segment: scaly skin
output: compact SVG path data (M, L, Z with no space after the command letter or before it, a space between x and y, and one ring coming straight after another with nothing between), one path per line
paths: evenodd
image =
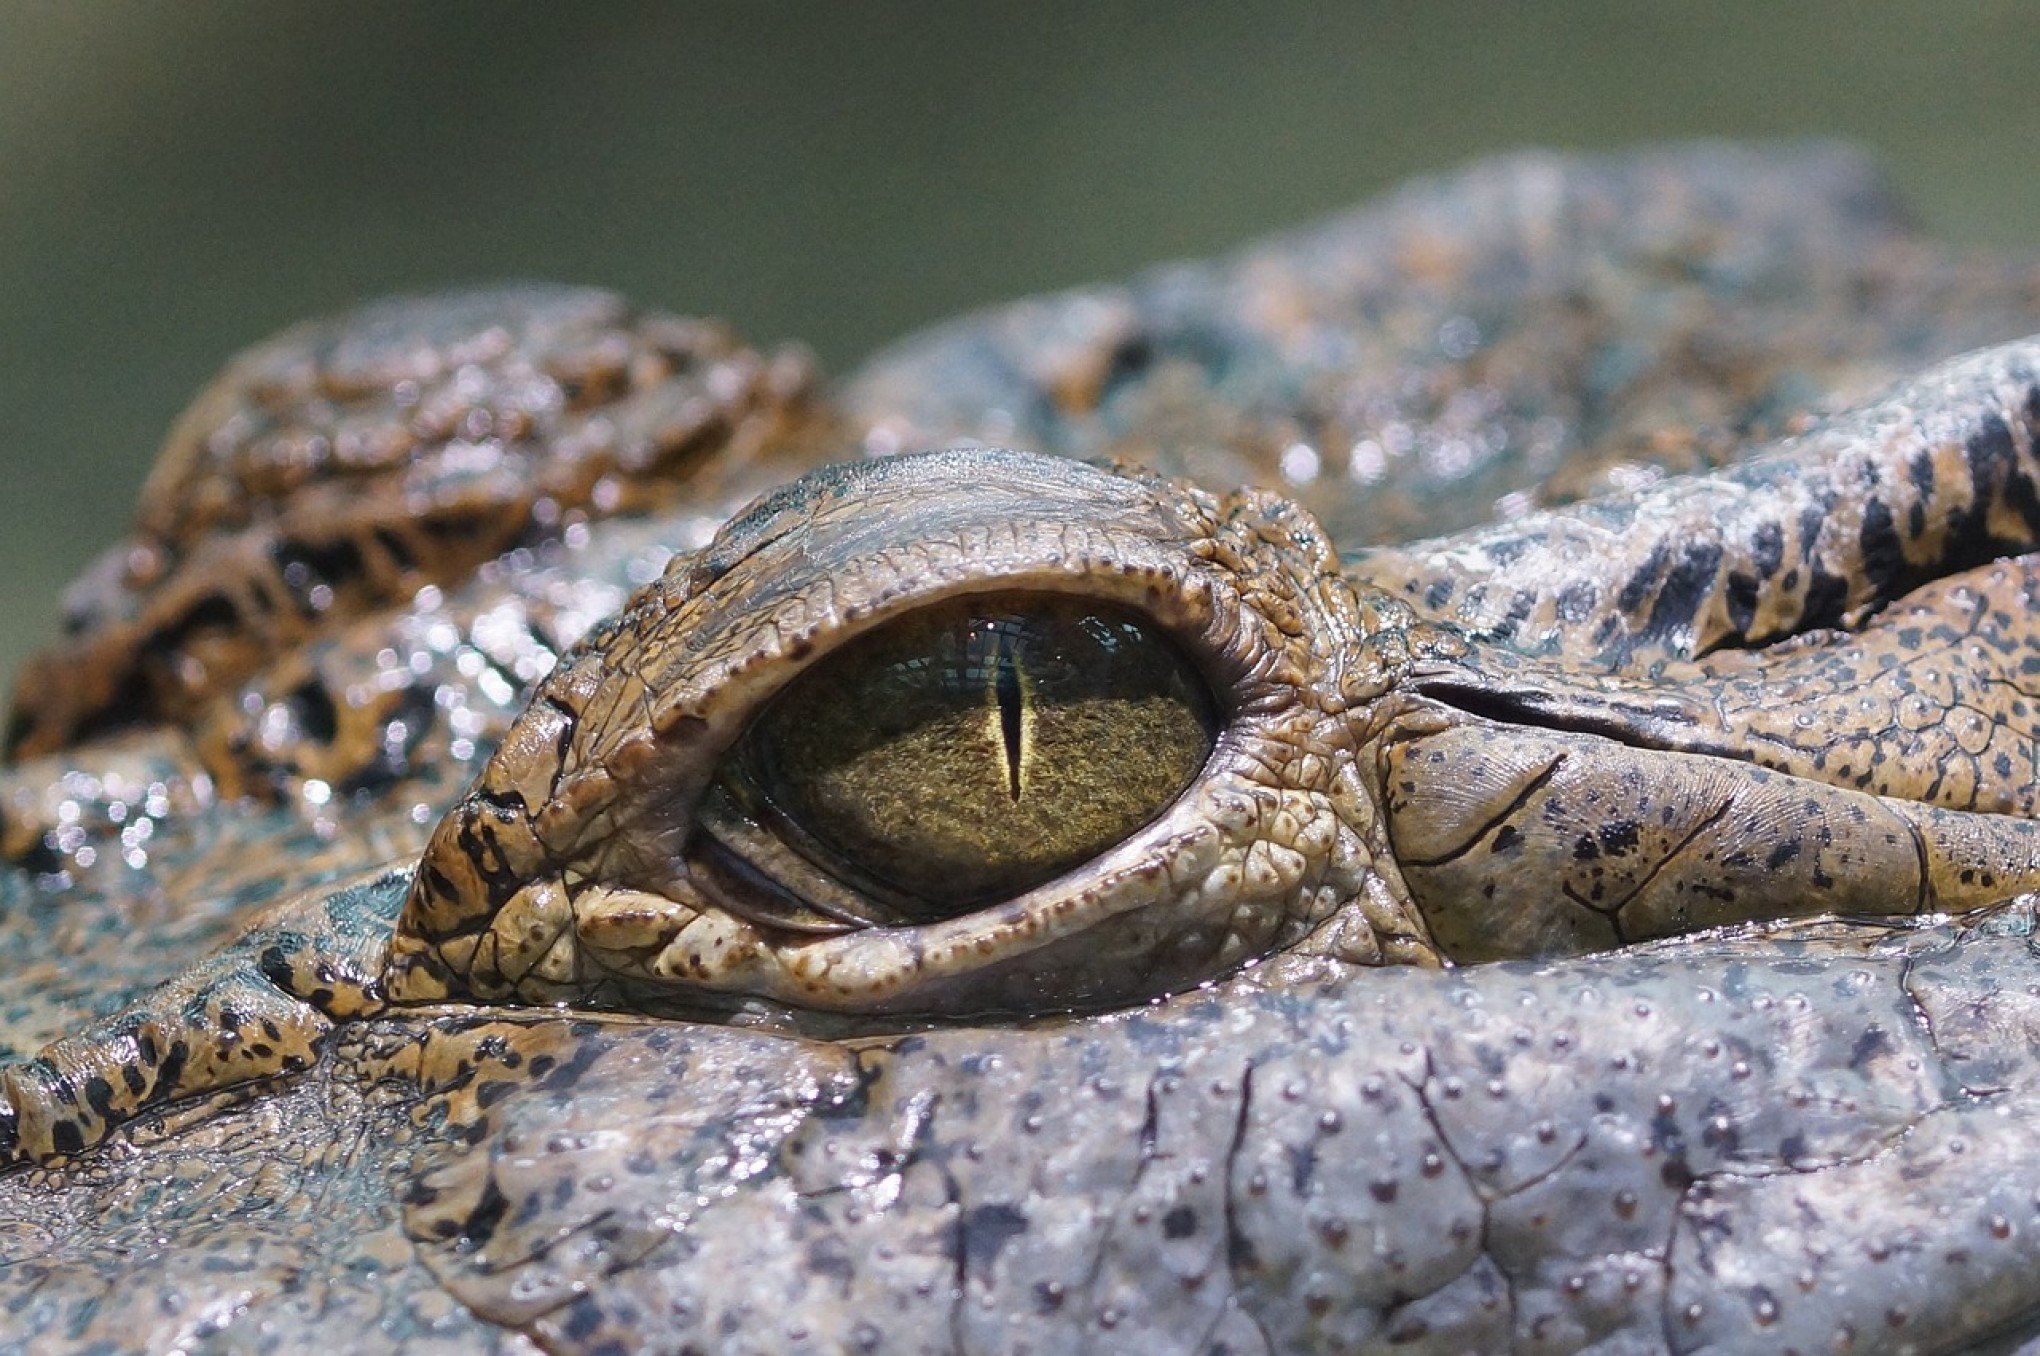
M2040 622L2028 559L1963 571L1972 561L2040 545L2040 349L2024 342L1957 362L1816 434L1734 468L1523 520L1505 538L1411 549L1460 568L1470 613L1487 603L1482 562L1507 560L1512 602L1492 625L1436 624L1340 573L1324 530L1295 505L1252 491L1217 500L1190 487L999 451L943 453L815 474L762 502L562 663L428 847L392 952L389 992L398 1002L470 997L623 1004L650 991L760 996L803 1011L975 1015L1123 1003L1176 991L1287 946L1331 947L1348 962L1478 960L1565 954L1735 922L1968 911L2040 886L2040 824L2025 814L2037 778L2028 671L2040 672ZM764 927L705 887L695 807L745 726L793 674L914 608L993 589L1071 593L1142 609L1199 660L1231 715L1200 778L1150 825L1086 867L1010 899L936 924L809 937ZM1703 668L1694 652L1798 637L1784 672L1754 651ZM1454 594L1419 575L1402 591L1445 613ZM1828 744L1786 757L1780 730L1818 729ZM1582 571L1584 536L1603 548ZM1901 588L1953 571L1909 598Z
M238 364L182 425L134 549L165 568L95 576L63 690L25 705L21 741L91 738L16 766L0 790L0 955L16 968L0 1030L26 1058L0 1069L0 1295L7 1341L36 1346L610 1350L1946 1350L2031 1337L2040 1007L2030 907L2032 769L2034 348L2018 343L1939 367L1946 353L2040 329L2040 271L1944 262L1905 236L1848 160L1706 148L1593 164L1530 156L1407 192L1383 208L1210 265L1001 312L884 355L843 389L844 415L715 331L544 288L382 308L290 335ZM859 633L944 595L1012 585L1109 599L1150 619L1213 686L1226 730L1205 770L1157 821L1059 880L942 922L786 936L697 882L696 800L761 702ZM1217 494L1151 475L979 450L816 472L710 533L749 494L859 437L869 451L983 435L1291 489ZM512 552L467 578L428 551L369 561L424 483L478 495ZM496 423L506 410L582 410L589 371L626 372L619 410L671 409L694 438L633 418ZM293 486L295 419L307 457L378 427L413 450ZM1501 498L1499 526L1338 557L1332 548L1476 523ZM734 377L671 361L670 334L694 335ZM410 378L475 414L420 420ZM187 607L208 588L292 609ZM488 473L520 458L556 495Z

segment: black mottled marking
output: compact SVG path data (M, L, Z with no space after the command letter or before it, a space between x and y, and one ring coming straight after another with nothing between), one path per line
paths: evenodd
M1538 594L1531 590L1522 590L1513 595L1510 605L1496 627L1501 635L1514 635L1524 622L1532 615L1539 600Z
M2008 478L2016 464L2016 448L2009 428L2001 418L1994 413L1985 416L1977 429L1965 442L1965 459L1974 484L1980 489L1987 489L2003 478Z
M1798 521L1798 531L1800 550L1800 559L1804 562L1814 562L1824 520L1833 505L1824 502L1801 510Z
M1172 1240L1179 1240L1190 1236L1195 1233L1197 1226L1196 1212L1187 1205L1178 1205L1167 1212L1163 1217L1162 1224L1164 1236Z
M1755 529L1750 539L1750 560L1752 567L1760 579L1775 577L1783 563L1785 544L1782 526L1775 522L1766 522Z
M1863 505L1860 538L1862 568L1878 598L1892 598L1898 596L1908 575L1908 567L1891 510L1880 497L1873 496Z
M417 561L408 541L403 535L385 525L375 527L372 531L373 538L392 564L401 571L409 571L416 568Z
M840 1237L824 1235L809 1246L804 1255L804 1266L807 1273L832 1279L848 1294L857 1274L857 1262L849 1255L849 1245Z
M1994 414L1987 417L1964 444L1965 463L1971 482L1971 501L1967 507L1949 511L1944 554L1938 570L1949 574L1979 565L2007 552L2029 550L2040 537L2040 503L2030 478L2020 472L2016 447L2006 422ZM1991 534L1988 514L1995 503L2006 503L2019 512L2026 530L2008 540Z
M1669 550L1663 543L1659 543L1625 583L1617 598L1617 605L1622 613L1634 613L1650 596L1669 561Z
M1929 449L1921 448L1908 460L1907 471L1908 477L1920 501L1931 501L1936 495L1936 486L1932 453Z
M1312 1140L1304 1143L1285 1146L1285 1155L1289 1161L1291 1184L1294 1191L1298 1196L1304 1195L1314 1176L1317 1163L1316 1140Z
M2019 514L2025 529L2023 546L2040 542L2040 496L2030 475L2022 473L2014 441L2010 430L2001 419L1993 415L1986 421L1983 431L1977 436L1990 438L1998 449L1996 455L2003 457L2005 468L2004 500Z
M284 540L273 547L272 558L279 575L297 596L301 608L309 614L317 611L310 598L311 590L319 584L338 585L359 577L363 572L363 559L359 547L350 539L338 538L330 541Z
M1712 542L1691 542L1665 575L1643 629L1646 638L1661 643L1692 626L1699 611L1713 591L1723 553L1720 544Z
M85 1101L104 1123L114 1120L113 1097L114 1091L112 1085L102 1076L95 1074L86 1079L83 1089Z
M1632 820L1614 822L1604 826L1598 832L1598 840L1603 853L1610 856L1624 855L1634 850L1639 841L1640 831L1638 823Z
M160 1089L174 1089L180 1081L182 1072L189 1060L190 1052L188 1044L181 1039L172 1042L164 1052L157 1070L156 1086Z
M66 1119L58 1119L51 1127L52 1144L59 1152L67 1154L77 1154L84 1149L84 1139L79 1126L73 1121Z
M309 677L296 686L284 700L298 720L298 730L315 744L330 744L341 730L341 710L324 684L314 677Z
M571 1340L577 1342L585 1342L599 1330L602 1320L601 1306L591 1296L580 1296L569 1308L561 1331Z
M436 509L415 519L417 526L429 537L451 544L464 554L473 552L476 542L493 542L502 538L503 521L499 510L494 506L460 507Z
M1686 1144L1684 1133L1671 1109L1661 1106L1652 1117L1652 1144L1672 1158L1682 1157Z
M1739 638L1747 637L1754 624L1759 597L1759 582L1757 576L1741 571L1732 571L1727 576L1724 587L1724 601L1735 636Z
M180 648L193 633L207 629L230 630L239 629L242 623L239 609L233 599L223 593L210 593L186 610L175 624L165 629L151 640L164 649Z
M1531 545L1530 539L1522 537L1514 537L1490 544L1487 548L1487 554L1494 563L1503 566L1512 565L1522 558Z
M58 848L52 834L46 834L39 838L16 858L16 864L33 875L47 877L61 875L67 868L67 858Z
M1427 608L1434 611L1441 609L1452 595L1453 586L1450 581L1440 580L1431 584L1425 593L1424 600Z
M260 952L257 959L257 969L268 982L283 992L291 992L296 970L283 944L271 943Z
M571 1090L600 1054L601 1044L593 1039L582 1039L566 1061L545 1074L539 1081L546 1090L556 1092ZM533 1076L537 1077L537 1059L533 1060Z
M966 1270L988 1281L998 1255L1007 1242L1028 1232L1029 1223L1025 1214L1011 1203L995 1202L974 1207L965 1215L960 1225Z
M1786 840L1775 847L1766 859L1766 865L1769 870L1776 871L1798 857L1801 851L1801 844L1796 840Z
M488 1109L518 1089L519 1084L504 1080L490 1080L482 1083L476 1088L475 1097L477 1104L484 1109Z
M441 898L456 898L456 889L451 879L428 858L420 865L420 874L428 889L435 895Z
M1490 847L1492 853L1504 852L1516 846L1521 840L1522 836L1519 830L1512 824L1504 824L1495 834Z
M1590 582L1582 581L1568 585L1557 595L1554 604L1556 614L1562 622L1577 623L1589 617L1598 601L1599 593L1597 586Z
M513 896L523 883L521 876L512 870L494 841L492 818L508 824L521 820L525 812L520 798L515 809L490 803L477 791L459 813L456 837L459 849L483 883L489 900L498 908ZM492 910L473 919L470 925L475 932L484 929L493 921Z
M1838 628L1843 625L1847 613L1849 586L1847 579L1826 572L1815 564L1808 581L1800 618L1801 626L1808 629Z
M1873 1026L1857 1037L1855 1047L1849 1051L1849 1068L1859 1069L1891 1048L1891 1037L1886 1035L1883 1026Z
M1126 389L1143 381L1152 368L1157 356L1157 349L1151 335L1137 332L1121 339L1113 348L1108 358L1105 373L1097 394L1097 404L1102 406Z

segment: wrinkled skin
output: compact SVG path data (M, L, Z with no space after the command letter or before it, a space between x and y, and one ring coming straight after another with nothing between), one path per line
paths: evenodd
M2040 269L1945 260L1912 238L1846 155L1702 149L1600 162L1502 161L1230 260L989 314L881 354L831 400L794 356L762 359L720 331L542 288L394 307L292 334L244 358L181 424L135 538L78 586L70 636L26 680L0 826L5 965L0 1297L9 1342L106 1347L1043 1351L2010 1349L2032 1335L2040 985L2033 937L2034 559ZM1225 713L1216 752L1155 821L1068 874L935 922L789 930L713 798L729 752L790 677L917 606L994 586L1102 598L1146 616L1197 665ZM830 456L977 440L1127 458L1236 492L998 451L961 451L814 473L716 528L756 492Z

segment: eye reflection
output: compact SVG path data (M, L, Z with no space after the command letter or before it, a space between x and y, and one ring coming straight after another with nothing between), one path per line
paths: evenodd
M1106 850L1157 817L1195 777L1211 750L1218 720L1210 694L1198 673L1170 641L1134 614L1068 597L995 595L962 599L917 611L845 647L796 679L756 721L726 766L717 792L764 833L713 833L755 873L834 916L911 922L947 917L1042 884ZM864 898L848 911L816 898L815 872Z

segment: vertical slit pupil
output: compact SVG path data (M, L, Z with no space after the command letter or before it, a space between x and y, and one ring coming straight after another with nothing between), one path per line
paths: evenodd
M1023 702L1018 662L1012 652L1007 635L1002 628L997 634L995 687L1007 766L1010 798L1017 804L1021 797L1021 769Z

